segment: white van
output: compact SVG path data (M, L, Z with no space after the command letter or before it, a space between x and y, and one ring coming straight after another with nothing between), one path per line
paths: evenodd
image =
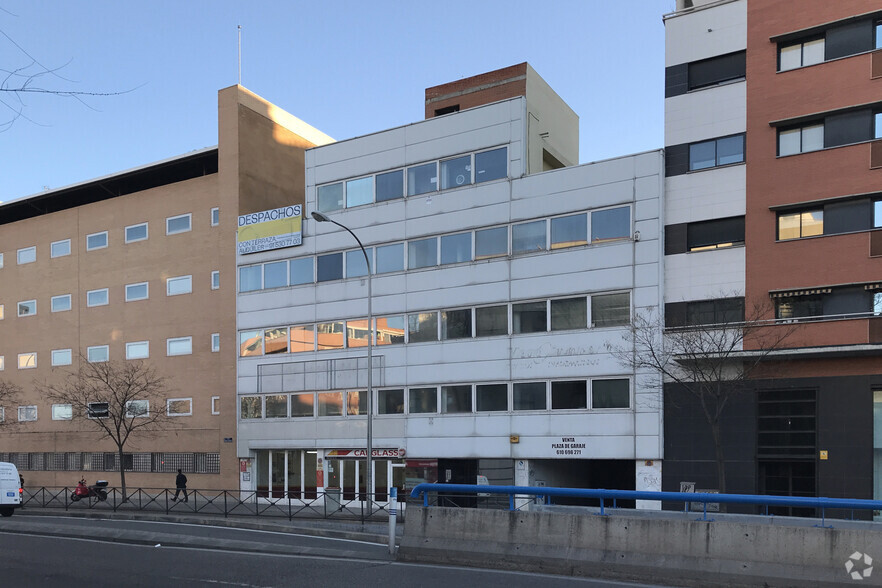
M7 462L0 462L0 514L4 517L12 516L14 509L20 507L22 499L22 491L19 473L15 465Z

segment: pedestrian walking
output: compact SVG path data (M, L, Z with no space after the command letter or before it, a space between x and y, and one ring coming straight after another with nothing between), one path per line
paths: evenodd
M188 502L188 496L186 486L187 481L187 477L183 474L181 469L177 469L178 472L175 480L176 490L174 495L171 501L176 501L180 493L183 492L183 502Z

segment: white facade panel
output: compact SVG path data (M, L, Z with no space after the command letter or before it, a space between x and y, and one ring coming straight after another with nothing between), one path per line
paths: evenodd
M736 165L675 176L667 179L665 213L665 224L673 224L744 215L746 204L746 165Z
M665 67L696 61L745 49L747 41L747 0L733 0L735 1L706 8L698 8L669 15L665 19L666 38L665 57Z
M666 99L665 104L665 145L677 145L746 132L746 81L739 81L698 90Z
M665 302L673 302L699 300L739 296L744 296L745 272L745 247L734 247L723 249L665 256L666 272Z

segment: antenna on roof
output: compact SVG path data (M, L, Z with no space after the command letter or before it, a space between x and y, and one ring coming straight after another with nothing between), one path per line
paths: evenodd
M241 41L242 29L241 25L237 25L238 33L238 85L241 85L242 78L241 75Z

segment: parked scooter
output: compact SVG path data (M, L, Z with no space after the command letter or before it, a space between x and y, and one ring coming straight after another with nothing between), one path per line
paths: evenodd
M107 498L107 493L106 488L109 483L105 480L97 480L94 485L87 485L84 477L79 482L77 486L71 495L71 500L74 502L78 501L82 499L95 498L100 501L105 501Z

